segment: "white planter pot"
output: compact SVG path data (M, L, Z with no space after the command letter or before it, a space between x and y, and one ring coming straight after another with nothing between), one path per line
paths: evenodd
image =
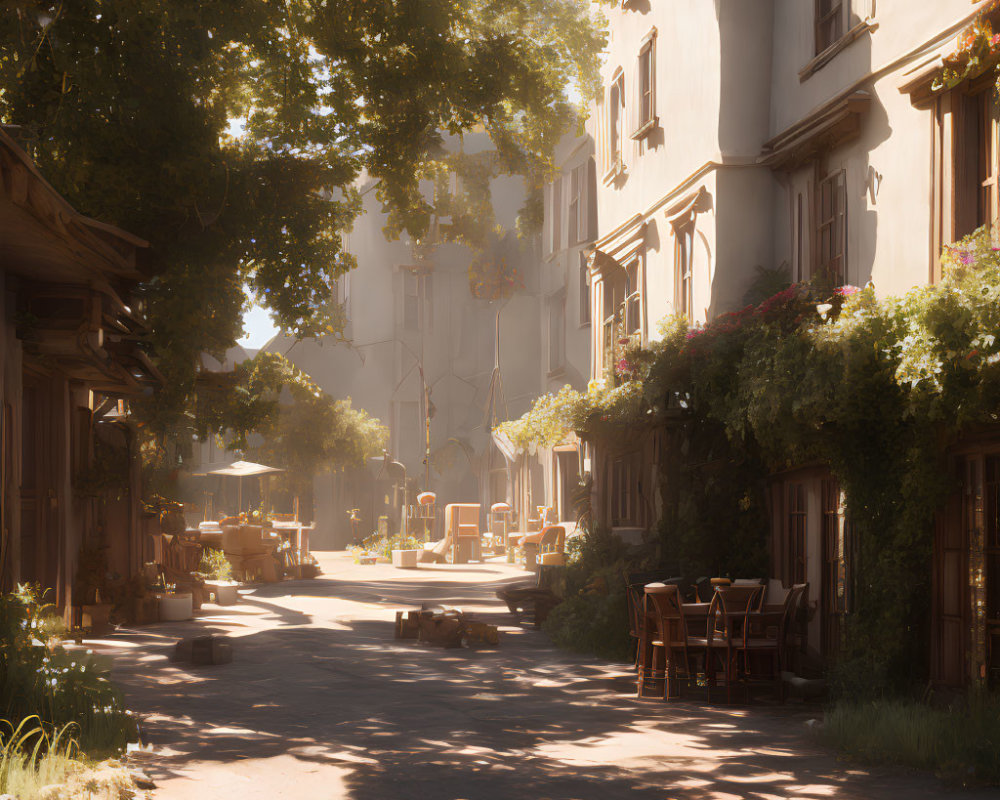
M418 549L408 549L406 550L392 550L392 563L394 567L406 569L417 569L419 556L422 551Z
M226 581L206 581L205 585L208 590L214 595L216 604L226 606L235 604L238 600L238 583Z
M171 594L158 594L159 621L178 621L191 619L193 615L193 599L191 593L175 593Z

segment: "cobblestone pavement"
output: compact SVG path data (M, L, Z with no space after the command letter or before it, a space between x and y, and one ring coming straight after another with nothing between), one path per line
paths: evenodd
M475 800L519 798L565 800L664 798L708 800L791 798L940 798L957 794L929 776L889 770L869 770L840 763L813 740L807 720L821 715L820 709L797 706L718 708L695 702L665 703L635 700L630 668L570 655L554 649L542 632L519 628L493 594L499 586L526 576L508 564L422 566L418 571L355 565L345 553L319 554L324 573L318 579L261 586L244 592L236 607L206 606L198 620L127 630L93 646L115 657L115 677L125 688L130 706L142 716L147 749L137 759L158 784L157 800L284 798L379 800ZM444 602L502 626L500 648L444 650L392 639L394 611L425 601ZM168 656L178 638L208 632L226 634L233 642L235 661L225 666L195 667L170 663ZM964 798L997 796L967 793Z

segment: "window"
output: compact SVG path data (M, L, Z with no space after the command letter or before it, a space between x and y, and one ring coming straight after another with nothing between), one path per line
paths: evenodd
M622 456L613 460L611 465L610 500L611 524L614 526L631 525L636 523L637 515L637 488L636 483L638 476L635 466L635 459L631 456Z
M570 185L570 197L568 209L568 226L567 245L570 246L578 243L586 239L588 235L588 226L589 208L587 204L588 167L586 163L571 170L569 175Z
M403 287L402 308L402 328L409 330L417 329L419 325L419 306L418 281L417 277L412 271L406 270L402 276Z
M815 39L816 53L819 54L840 40L844 34L843 18L844 14L844 0L815 0Z
M787 522L787 574L792 584L804 583L806 579L806 546L807 512L805 485L801 483L790 483L788 487Z
M641 337L642 329L639 259L635 258L626 268L626 278L624 312L624 330L627 335Z
M795 217L795 278L796 282L802 282L808 277L807 268L804 262L804 256L805 252L803 243L805 226L804 221L804 204L803 195L799 193L796 200Z
M579 218L580 210L582 205L580 196L582 187L579 177L578 170L574 169L570 172L570 197L568 209L568 217L567 224L568 230L567 241L567 245L571 246L579 241L579 233L581 229L579 222Z
M675 260L676 290L675 307L678 315L686 317L689 321L693 321L693 235L694 225L693 221L688 221L675 229Z
M548 305L549 317L549 352L548 356L549 372L554 373L563 368L565 364L565 294L560 292L549 299Z
M434 308L433 287L433 274L429 272L421 277L423 300L424 305L423 309L424 313L425 329L433 331Z
M934 203L931 221L931 268L929 279L933 282L941 278L940 254L944 246L961 238L981 226L994 223L1000 212L1000 199L998 185L1000 146L998 135L1000 112L993 88L991 73L983 75L933 98L934 128L932 172L934 183Z
M561 249L561 228L562 204L562 179L558 177L551 183L550 196L549 230L550 252L555 253Z
M955 174L957 178L956 217L956 238L961 238L983 225L992 223L997 217L998 202L997 193L998 116L996 95L992 88L972 95L961 96L961 105L956 120Z
M402 401L397 404L398 423L396 440L398 444L397 458L404 459L412 458L423 451L422 445L423 419L420 413L420 403L416 401Z
M823 572L821 586L822 620L822 650L825 658L830 658L838 654L840 643L840 618L847 613L849 601L848 571L849 567L849 553L848 528L844 511L844 498L837 480L829 479L821 483L822 508Z
M625 87L623 74L619 72L611 85L609 92L609 124L608 137L609 147L608 152L609 172L614 173L620 170L622 165L622 136L624 117Z
M614 359L616 344L618 338L617 323L620 317L619 310L619 305L622 299L617 282L606 278L602 283L603 315L601 337L601 363L606 376L613 375Z
M846 194L846 174L844 170L839 170L819 178L817 185L816 210L816 269L821 272L835 285L842 285L846 279L846 243L847 221Z
M591 320L591 297L589 267L586 255L582 251L579 255L580 262L579 267L579 320L581 326L590 324Z
M637 75L638 80L637 91L637 115L635 137L637 138L649 131L656 124L655 95L655 32L644 41L639 53Z

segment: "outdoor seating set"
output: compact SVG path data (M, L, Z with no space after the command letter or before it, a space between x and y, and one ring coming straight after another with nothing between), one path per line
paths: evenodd
M709 703L723 690L726 703L731 703L737 687L747 701L754 686L770 686L779 700L784 698L783 672L786 676L793 665L794 656L805 644L799 620L808 594L808 584L797 584L786 590L777 580L766 584L760 579L702 579L695 583L679 578L648 581L653 576L632 574L626 580L631 635L636 639L637 696L674 699L693 687L704 687Z

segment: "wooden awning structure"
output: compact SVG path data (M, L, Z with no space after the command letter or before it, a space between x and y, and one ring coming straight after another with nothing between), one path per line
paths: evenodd
M821 153L845 143L860 135L863 117L871 107L871 95L864 91L855 91L835 98L816 109L765 144L762 163L774 169L792 170L806 163Z
M133 395L163 381L147 353L146 328L133 292L147 275L142 266L149 244L133 235L80 214L44 179L29 157L8 134L0 131L0 270L6 275L8 288L17 290L17 333L23 344L26 370L39 374L60 372L98 392L111 395Z

